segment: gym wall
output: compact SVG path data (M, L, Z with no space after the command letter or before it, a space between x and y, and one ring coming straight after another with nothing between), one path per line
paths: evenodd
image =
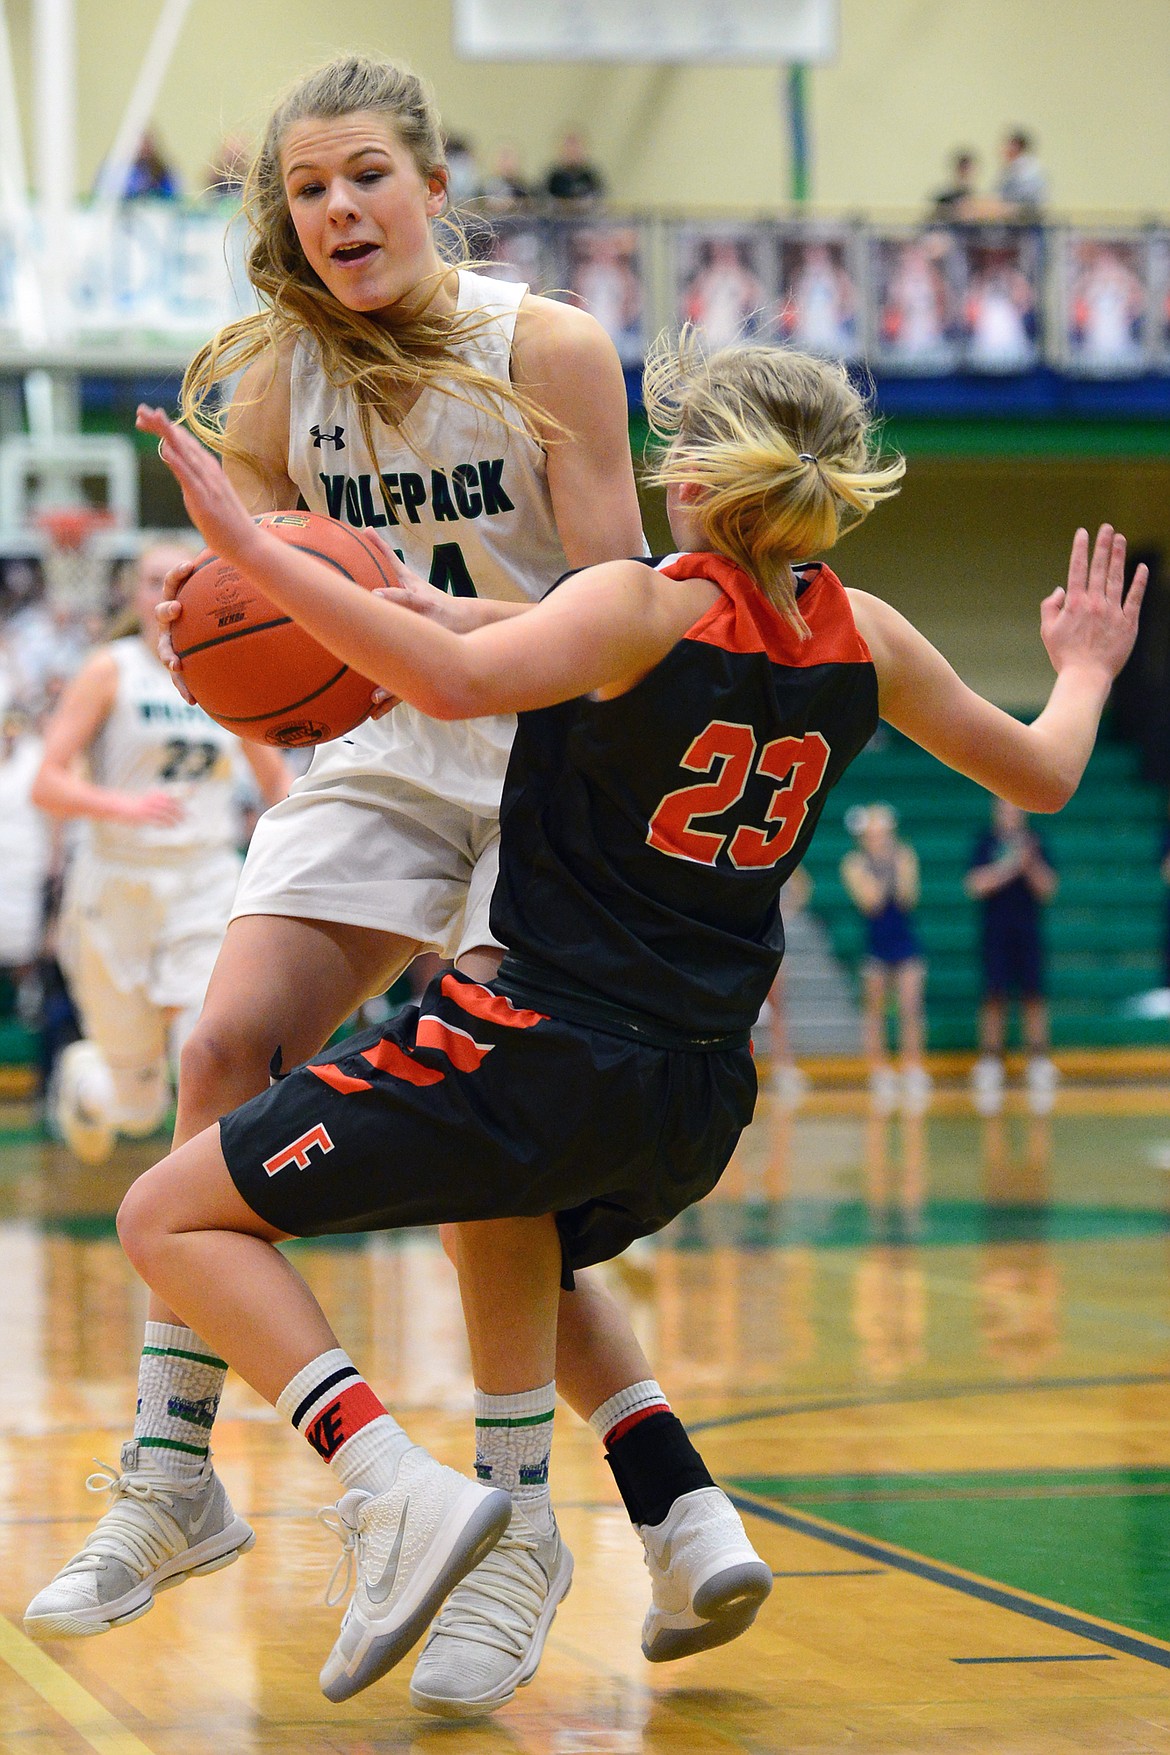
M1065 210L1139 213L1167 206L1164 166L1170 159L1170 109L1151 70L1170 64L1170 6L1159 0L842 0L843 52L839 63L809 76L816 202L841 209L916 208L943 179L945 156L958 144L981 150L989 177L1004 128L1024 124L1036 130L1057 206ZM502 141L514 141L530 175L542 170L566 124L583 124L618 201L661 207L755 210L782 204L789 189L788 148L777 73L769 69L669 69L550 65L535 75L530 65L458 63L451 50L450 0L333 0L328 9L307 0L197 0L187 19L156 117L163 142L192 186L226 130L257 130L276 91L297 73L340 49L362 47L402 56L431 79L449 127L472 136L486 161ZM122 0L113 16L108 0L78 0L79 188L87 191L115 130L157 14L157 0ZM31 0L8 0L18 76L28 89Z

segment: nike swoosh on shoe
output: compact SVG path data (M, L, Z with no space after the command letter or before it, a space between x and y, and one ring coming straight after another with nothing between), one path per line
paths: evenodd
M188 1539L198 1536L206 1523L211 1511L214 1500L214 1494L208 1496L207 1500L198 1518L192 1520L188 1527Z
M392 1594L398 1570L404 1534L405 1522L409 1509L410 1501L409 1494L404 1500L394 1542L378 1580L370 1580L366 1587L366 1595L371 1602L379 1606L385 1603Z

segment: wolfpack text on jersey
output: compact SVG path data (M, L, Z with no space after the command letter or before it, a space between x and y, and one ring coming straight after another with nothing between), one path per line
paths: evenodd
M455 396L428 388L398 429L375 422L373 457L364 440L358 407L349 392L328 383L311 337L299 337L291 368L289 474L309 507L354 526L375 530L410 566L437 587L459 595L479 595L515 601L537 598L567 569L548 490L544 452L535 440ZM474 811L495 813L514 727L511 716L442 725L406 705L319 750L305 779L295 787L326 785L343 797L347 775L386 774L408 780ZM490 321L467 343L466 352L482 370L508 383L516 315L528 287L460 270L458 309L490 312Z

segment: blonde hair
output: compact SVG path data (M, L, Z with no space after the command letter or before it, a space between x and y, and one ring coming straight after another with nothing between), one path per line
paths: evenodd
M436 387L498 419L514 431L534 431L541 410L519 390L480 369L459 351L494 320L486 311L435 311L432 304L447 275L468 263L458 222L445 216L444 265L415 291L409 309L393 306L374 315L349 310L328 291L306 260L294 227L279 159L288 130L299 122L373 111L388 121L425 180L447 182L440 118L429 90L417 76L395 63L354 55L334 59L296 82L275 107L245 181L244 209L250 232L246 256L247 273L265 308L223 327L191 362L184 377L181 400L184 421L213 451L247 458L225 433L226 410L218 406L217 388L267 352L274 362L280 344L304 330L313 336L327 381L355 395L365 443L372 450L373 419L393 420L396 407L425 388Z
M809 632L797 606L793 564L832 547L845 531L863 520L876 505L897 493L906 466L903 457L880 457L870 409L840 364L766 344L736 343L707 355L695 330L687 326L676 341L660 336L646 362L643 394L651 431L670 445L652 466L651 479L660 485L693 483L707 491L692 506L707 544L749 573L776 608L803 634Z

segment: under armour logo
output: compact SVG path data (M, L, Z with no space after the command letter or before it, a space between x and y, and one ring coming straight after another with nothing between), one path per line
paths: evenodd
M339 450L345 448L343 439L344 427L339 424L330 432L323 432L318 425L313 425L309 430L313 440L314 448L320 449L323 444L332 444Z

